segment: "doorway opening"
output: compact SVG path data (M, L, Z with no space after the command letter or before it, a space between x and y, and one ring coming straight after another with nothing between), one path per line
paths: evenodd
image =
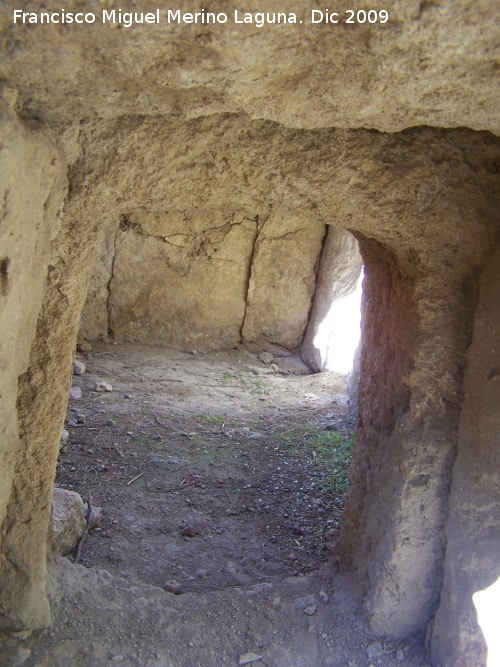
M93 540L93 549L83 556L87 564L104 565L133 578L139 575L132 563L141 563L142 577L150 554L157 548L171 554L160 569L154 557L146 580L161 587L166 581L182 581L184 590L198 589L196 572L203 569L204 550L190 547L184 555L185 537L175 518L207 536L215 560L210 574L212 586L226 586L235 578L216 571L216 564L224 559L233 563L236 551L232 546L251 535L257 557L238 570L241 582L270 575L268 564L274 562L276 576L314 570L326 561L337 536L348 482L348 468L354 435L353 382L346 387L346 375L351 374L360 336L360 303L363 266L357 240L349 232L329 227L322 243L325 229L304 227L304 237L317 234L316 254L297 256L285 245L280 255L289 257L283 270L292 282L303 285L302 276L316 270L316 288L311 287L309 304L302 307L306 333L301 349L287 350L282 344L259 348L244 346L201 352L200 350L161 348L115 339L114 345L81 345L81 360L87 364L87 372L73 379L83 398L68 407L67 430L70 436L62 451L58 481L68 488L84 495L90 491L119 524L110 523L105 515L101 534L121 542L121 557L115 545L109 555L107 541ZM129 265L122 260L123 245L131 245L135 254L149 243L160 268L154 278L157 293L178 307L178 291L172 297L160 278L167 269L172 270L172 248L156 237L146 237L123 223L115 234L112 263L97 256L95 274L110 264L108 281L102 281L115 303L132 302ZM260 252L250 258L253 281L256 282L266 240L264 231L249 217L242 229L239 223L234 234L260 233ZM125 525L121 531L122 498L133 493L135 531L142 536L140 549ZM81 334L90 332L100 310L95 305L99 290L91 288ZM252 299L247 299L246 318L248 327L248 309L255 306L257 290L268 287L274 305L284 298L284 291L275 296L278 284L262 281L253 288ZM160 521L150 536L152 507L154 515L168 501L172 503L172 519ZM197 273L192 267L189 280L184 276L181 293L197 295ZM150 320L138 316L145 337L153 330ZM103 380L113 387L112 393L93 391ZM268 242L276 259L280 245L273 237ZM228 222L225 236L217 241L223 247L233 230ZM137 308L130 308L124 324L133 322ZM162 223L168 231L173 223L168 215ZM116 307L110 309L105 321L116 316ZM203 269L207 263L204 255L198 260ZM286 235L283 245L296 235ZM176 256L187 253L183 245ZM191 558L191 568L181 570ZM166 322L171 328L178 320Z
M348 374L352 371L355 361L356 352L360 341L361 331L361 308L362 286L364 275L364 268L362 268L357 281L352 291L342 290L340 294L333 297L328 312L320 323L313 342L320 352L323 371L333 371L344 374Z
M361 304L364 274L363 260L360 253L358 242L350 232L330 227L326 236L317 278L317 285L308 325L301 351L301 356L311 369L317 372L334 372L347 377L348 389L352 415L357 404L357 393L360 372L359 365L360 356L359 351L361 332Z
M81 390L80 397L69 403L66 423L67 435L59 456L57 485L80 494L103 508L102 524L87 536L80 564L114 575L104 589L112 604L120 607L125 590L141 600L140 614L155 614L155 628L169 624L168 638L179 638L179 648L189 646L189 664L202 664L208 637L215 636L220 664L229 664L255 646L273 656L270 664L285 665L275 647L287 646L302 665L327 664L334 644L316 637L328 636L331 612L335 607L348 641L350 663L362 664L368 640L336 606L334 572L326 567L340 533L354 420L348 406L344 372L309 373L296 354L275 343L270 350L239 348L212 351L167 349L119 340L81 345L78 357L87 366L83 374L75 374L74 385ZM356 291L334 277L331 290L322 292L329 266L338 277L348 254L339 250L335 261L332 239L357 252L357 243L351 235L330 230L325 241L308 329L331 319L344 322L344 314L332 318L333 305ZM363 264L356 254L358 274L349 280L356 287ZM173 629L170 609L178 610L181 621ZM421 664L419 645L408 664ZM118 633L120 618L107 627ZM113 277L119 276L120 262L114 262ZM97 391L106 381L113 391ZM192 627L199 628L200 635L185 634ZM322 293L327 297L323 311L320 299ZM221 639L220 627L230 629ZM303 273L310 275L312 260Z

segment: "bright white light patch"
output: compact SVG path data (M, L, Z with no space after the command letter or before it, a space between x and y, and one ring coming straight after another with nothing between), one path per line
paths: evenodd
M322 363L322 368L327 371L333 371L348 375L353 366L354 355L360 339L361 307L362 285L364 274L363 268L355 289L351 294L334 300L327 315L320 324L314 339L313 344L320 352Z
M473 602L476 608L478 616L478 622L486 641L488 649L487 663L488 667L498 667L500 664L500 639L499 630L500 608L500 576L493 584L486 589L473 594Z

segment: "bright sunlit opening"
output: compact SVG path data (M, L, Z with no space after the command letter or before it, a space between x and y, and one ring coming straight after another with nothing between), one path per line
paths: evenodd
M493 584L484 590L476 592L473 596L473 601L477 611L479 625L482 631L486 641L488 649L488 654L487 663L488 667L492 667L500 665L500 637L499 633L500 603L500 576Z
M358 279L355 290L349 294L333 300L328 313L319 326L313 344L320 352L323 370L348 374L353 366L354 356L360 340L362 282L364 277L364 270L362 270Z

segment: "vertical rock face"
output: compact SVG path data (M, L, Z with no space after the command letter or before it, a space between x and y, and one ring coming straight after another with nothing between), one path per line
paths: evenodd
M498 482L498 472L500 468L500 452L498 438L500 430L499 397L500 369L500 248L497 248L489 260L482 277L479 304L474 321L473 339L468 354L468 364L464 386L464 400L458 436L458 454L453 472L449 518L446 529L447 544L443 587L440 604L434 625L433 640L433 658L436 664L451 665L458 667L476 667L485 664L487 647L478 623L473 601L473 594L492 586L500 575L500 488ZM498 600L489 613L498 615Z
M356 573L357 583L365 600L371 631L397 636L404 636L423 626L428 619L430 598L434 602L439 591L432 562L440 560L439 547L436 543L436 515L426 527L422 505L418 514L412 518L408 511L409 506L419 504L417 496L428 497L429 475L424 475L413 449L417 444L411 443L403 425L410 412L411 391L405 379L412 370L418 334L418 318L414 284L412 280L402 275L391 252L378 243L359 236L366 272L363 296L363 339L357 434L350 477L350 488L338 551L343 562L349 563Z
M92 272L88 287L85 304L82 311L79 329L79 340L101 340L108 341L109 325L109 285L111 280L116 247L116 239L119 222L118 216L112 216L106 219L101 230L96 244L94 260L92 264Z
M425 626L431 618L439 599L443 560L447 537L445 531L451 473L457 449L456 433L460 411L460 383L476 297L476 278L473 270L447 273L446 281L452 281L443 287L444 274L423 276L408 263L403 272L389 251L358 234L366 269L363 311L364 323L357 433L348 494L338 554L354 571L368 617L369 626L374 633L403 636ZM460 634L460 624L456 618L451 637ZM423 294L433 294L432 301Z
M297 348L302 341L316 284L316 271L320 255L325 226L313 218L302 219L289 213L280 212L276 214L271 214L259 231L251 272L246 315L242 333L244 342L249 343L258 343L260 347L265 347L267 343L277 344L292 349Z
M59 215L66 186L64 164L53 135L45 130L21 123L11 109L7 93L0 102L0 186L2 201L0 205L0 341L0 543L0 624L39 626L48 623L49 611L44 589L45 575L45 546L50 508L50 492L41 481L43 467L52 479L54 472L54 462L44 449L38 453L31 442L24 440L17 413L18 378L27 371L30 361L30 350L35 336L46 282L56 280L57 269L51 265L51 241L57 236L61 224ZM47 513L46 524L39 525L31 510L34 503ZM32 455L37 459L37 465L33 466ZM62 428L60 420L54 428Z
M116 340L125 340L187 350L228 349L238 344L246 307L248 280L258 223L253 215L242 212L203 211L186 213L173 211L168 213L132 214L123 217L117 234L112 278L109 288L109 327Z
M226 212L219 210L184 210L162 212L134 212L122 215L118 229L113 232L110 227L104 230L81 323L80 336L87 339L106 338L109 331L116 340L144 343L184 350L197 349L203 351L232 348L242 343L264 347L270 343L294 349L301 344L316 283L316 273L325 226L312 219L304 219L285 212L260 215L242 211Z

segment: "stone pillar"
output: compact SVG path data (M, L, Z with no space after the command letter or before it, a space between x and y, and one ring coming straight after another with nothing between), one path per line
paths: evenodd
M479 625L473 601L474 594L493 585L500 575L500 487L499 483L500 457L499 435L500 431L500 273L500 247L496 248L482 274L479 303L475 317L472 343L469 350L458 439L458 455L453 471L449 517L446 530L447 544L443 587L439 609L435 618L432 640L432 661L445 667L482 667L486 664L487 646ZM496 600L496 615L496 626L498 631L499 600Z
M438 275L412 274L409 262L404 273L392 251L371 239L358 235L365 266L365 278L363 294L363 328L358 423L346 507L337 554L353 576L365 610L370 632L381 636L404 637L424 628L434 613L440 593L445 543L445 527L451 471L456 452L456 434L460 404L461 366L466 346L470 306L464 289L448 284Z
M6 516L2 529L2 602L7 626L35 629L50 624L49 608L45 593L47 548L52 496L61 431L64 420L71 380L71 370L81 309L85 299L97 236L97 225L102 216L98 214L85 217L80 209L74 210L70 199L66 204L60 231L52 242L45 292L30 353L28 369L18 378L17 410L19 429L19 444L15 464L15 473Z
M266 349L273 350L273 345L279 345L294 351L299 347L303 338L316 285L316 275L324 236L326 231L325 226L313 218L304 218L288 214L284 211L278 211L259 224L259 228L252 259L248 289L246 311L242 328L242 342L252 349Z
M52 480L54 468L53 459L48 464L44 453L48 444L42 439L46 432L40 426L38 414L28 416L33 431L41 430L36 444L24 442L17 409L18 378L27 372L30 361L30 350L36 335L37 320L41 311L51 253L51 241L60 231L60 210L66 190L65 167L52 135L40 126L26 125L19 121L12 109L15 98L13 93L10 100L0 100L0 282L0 360L0 538L0 626L27 627L41 627L49 622L49 609L45 594L45 547L48 520L40 524L37 515L30 512L33 505L48 516L50 512L50 485L38 484L45 466L49 466L46 472ZM54 446L62 423L60 419L51 425L50 447Z

